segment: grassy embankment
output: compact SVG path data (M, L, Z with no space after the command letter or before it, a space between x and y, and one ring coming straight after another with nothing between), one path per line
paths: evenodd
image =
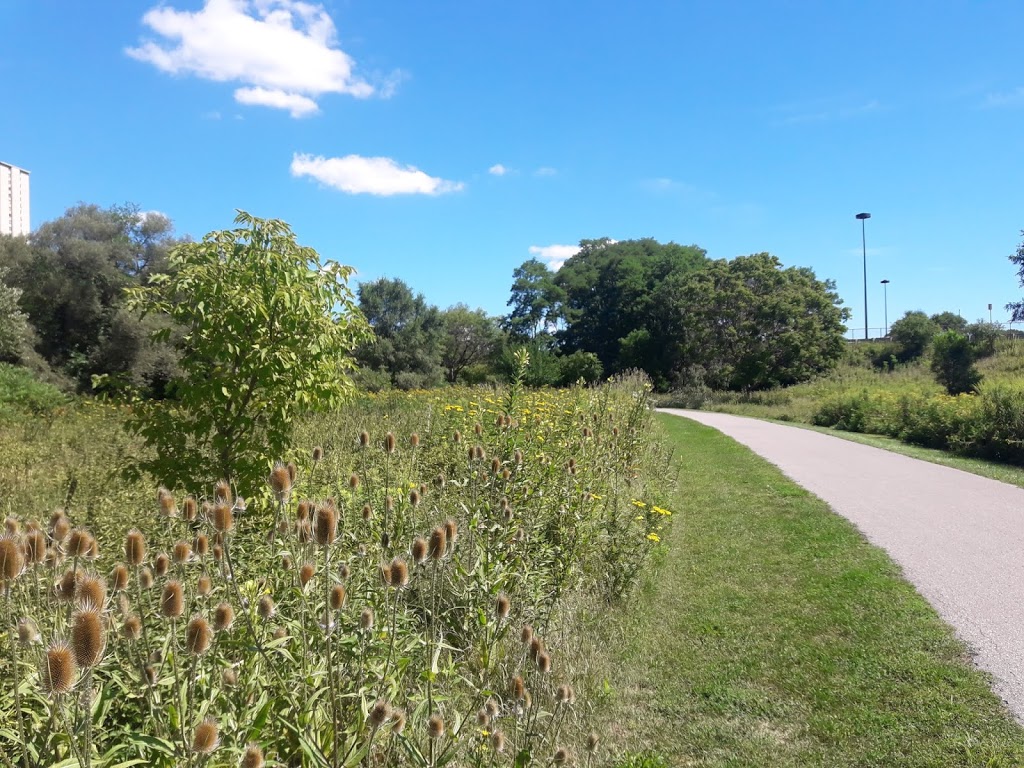
M675 417L663 416L680 474L676 521L662 567L649 583L638 606L608 630L611 720L614 733L634 749L654 748L664 761L650 760L644 766L1012 766L1024 762L1024 735L988 688L985 676L971 666L964 648L883 552L867 543L851 524L831 513L825 504L785 479L779 471L718 432Z

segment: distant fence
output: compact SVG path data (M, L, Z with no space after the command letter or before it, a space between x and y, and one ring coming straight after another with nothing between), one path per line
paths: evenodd
M1004 323L997 322L990 324L1005 331L1016 338L1024 337L1024 322L1018 322L1014 323L1010 322ZM869 327L867 341L882 341L888 339L887 332L889 329L882 327ZM848 328L845 334L845 338L849 341L855 342L860 341L865 341L865 332L863 327L859 328Z

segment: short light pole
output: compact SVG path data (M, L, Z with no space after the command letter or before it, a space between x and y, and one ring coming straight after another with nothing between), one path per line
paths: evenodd
M872 216L869 212L857 213L855 218L861 220L862 226L862 241L863 263L864 290L865 340L869 339L868 326L868 303L866 263L866 244L865 221Z
M885 329L885 333L884 335L887 339L888 335L887 308L887 286L890 282L887 278L880 281L883 286L884 296L884 307Z

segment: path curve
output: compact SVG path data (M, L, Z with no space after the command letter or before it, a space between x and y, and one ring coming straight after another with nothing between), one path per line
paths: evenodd
M902 568L905 576L971 648L976 664L994 677L994 688L1020 722L1024 722L1024 489L947 467L805 429L721 413L661 409L717 429L773 463L798 484L827 502L833 510L853 522L870 542L884 549Z

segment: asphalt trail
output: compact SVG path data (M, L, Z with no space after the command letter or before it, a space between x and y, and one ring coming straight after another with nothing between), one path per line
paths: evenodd
M1024 722L1024 489L953 469L809 430L720 413L662 409L667 413L685 417L717 429L753 450L856 525L869 541L887 551L908 579L971 648L977 665L992 675L996 693L1002 697L1019 721Z

